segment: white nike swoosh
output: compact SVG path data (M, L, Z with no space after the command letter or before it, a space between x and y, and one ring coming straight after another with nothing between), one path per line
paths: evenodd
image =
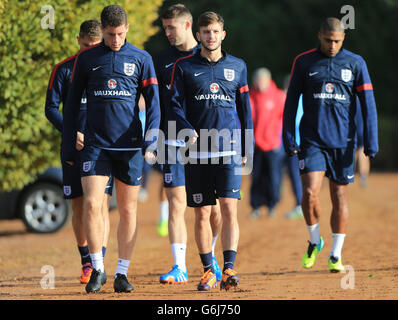
M136 179L139 180L137 181L141 180L142 176Z
M314 73L309 73L309 75L310 77L316 74L318 74L318 72L312 72Z
M99 66L92 68L92 71L94 71L102 67L103 66Z
M196 77L204 73L205 72L202 72L198 73L194 73L195 78Z
M348 179L352 179L354 176L355 175L350 175L352 176L348 175L347 177Z
M240 189L232 189L232 192L236 192L240 191Z
M165 65L165 68L168 68L174 64L175 63L172 63Z

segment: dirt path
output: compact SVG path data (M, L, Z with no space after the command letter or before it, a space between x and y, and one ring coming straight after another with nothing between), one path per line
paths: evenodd
M362 189L357 182L350 186L349 193L350 221L343 251L343 261L350 271L345 274L332 274L328 271L327 260L331 247L331 235L329 220L331 210L327 179L323 185L321 199L324 213L319 227L326 243L318 258L316 266L311 270L301 268L301 258L307 247L307 231L303 220L287 220L282 215L293 206L290 184L284 179L282 200L277 209L276 218L270 219L264 215L256 221L249 220L248 190L249 184L248 177L243 180L244 199L239 202L240 241L236 267L241 279L239 291L220 292L218 288L209 292L196 292L202 270L193 235L193 211L189 208L186 213L188 229L187 265L190 277L187 285L181 286L159 285L158 277L172 266L172 259L168 239L157 236L158 196L159 176L154 173L150 182L149 201L139 205L139 233L128 276L136 290L130 294L114 294L112 277L116 268L117 254L116 227L118 219L117 211L111 211L111 233L105 263L108 279L107 283L98 294L87 295L78 281L79 271L79 258L70 222L61 232L49 235L27 234L21 221L0 221L0 300L45 300L49 299L74 300L116 299L153 300L273 300L342 299L347 300L398 299L398 239L397 235L398 217L398 174L372 174L367 189ZM40 283L48 270L45 266L51 266L55 273L54 289L43 289ZM222 263L221 240L217 245L217 259Z

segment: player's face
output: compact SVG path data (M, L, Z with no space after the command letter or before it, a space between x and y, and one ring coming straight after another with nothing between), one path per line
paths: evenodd
M337 55L341 48L345 37L345 32L340 32L333 31L329 32L323 33L318 33L318 37L320 41L320 49L325 55L329 57L333 57Z
M185 43L186 35L188 29L190 25L189 21L183 18L177 19L171 18L173 19L162 19L162 24L165 31L165 34L171 46L177 46L181 45Z
M223 29L222 25L219 23L214 23L207 26L203 26L199 28L199 32L197 32L197 37L198 39L201 43L203 47L209 51L214 51L220 48L223 41L226 35L226 33Z
M77 40L80 47L80 50L85 49L89 47L97 44L102 41L101 40L101 39L94 40L89 37L89 36L86 35L82 37L78 37Z
M111 50L115 51L119 51L125 42L127 31L128 33L129 24L125 24L127 25L116 26L118 27L106 26L105 28L101 27L105 44L106 45L111 48Z

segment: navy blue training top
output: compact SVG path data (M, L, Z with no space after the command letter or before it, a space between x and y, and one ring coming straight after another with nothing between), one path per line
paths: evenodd
M70 110L64 120L73 125L64 126L64 130L69 131L64 135L73 139L73 127L76 127L75 116L79 111L79 104L84 90L86 90L87 100L87 125L85 135L85 145L92 145L101 148L116 150L131 150L141 148L143 152L156 150L157 132L159 128L160 116L158 85L155 71L151 56L145 51L137 48L126 41L119 51L113 51L102 41L101 43L81 51L76 58L71 79L71 87L65 107ZM141 93L145 99L146 111L146 127L144 132L139 117L139 108L138 103ZM73 154L71 149L73 145L69 142L65 157L70 158Z
M356 129L355 118L357 104L356 99L360 101L364 127L364 152L372 158L378 151L377 113L372 84L370 79L365 61L362 57L342 48L335 57L328 57L321 52L318 47L298 55L294 60L292 68L291 77L286 99L283 120L283 140L286 151L289 155L299 148L295 139L295 120L299 97L303 94L303 109L304 113L300 125L300 132L301 144L314 145L323 148L345 148L349 142L355 138Z
M76 55L74 55L60 62L53 68L47 89L45 107L45 114L47 118L62 135L61 152L61 160L63 154L64 144L63 129L64 125L63 116L65 113L65 105L70 86L70 80ZM86 118L86 99L84 92L81 99L80 110L77 121L77 130L83 133L85 132ZM59 109L62 102L63 107L61 114ZM69 142L69 139L65 140ZM77 154L77 149L75 153Z

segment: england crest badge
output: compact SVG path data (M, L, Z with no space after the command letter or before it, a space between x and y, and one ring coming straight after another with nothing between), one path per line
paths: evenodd
M71 186L69 185L64 185L63 187L64 195L66 196L70 196L72 191L71 188Z
M349 69L342 69L341 72L341 76L343 81L348 82L351 80L352 76L352 71Z
M133 63L124 63L124 73L128 76L130 76L134 74L135 68L135 64Z
M193 196L193 199L194 203L199 204L203 202L203 195L202 193L199 193L191 195Z
M165 173L164 178L165 183L171 183L172 181L172 173Z
M83 164L82 168L84 172L89 172L91 168L91 161L85 161L87 162L83 162Z
M231 69L224 69L224 75L225 79L229 81L233 81L235 78L235 70Z

